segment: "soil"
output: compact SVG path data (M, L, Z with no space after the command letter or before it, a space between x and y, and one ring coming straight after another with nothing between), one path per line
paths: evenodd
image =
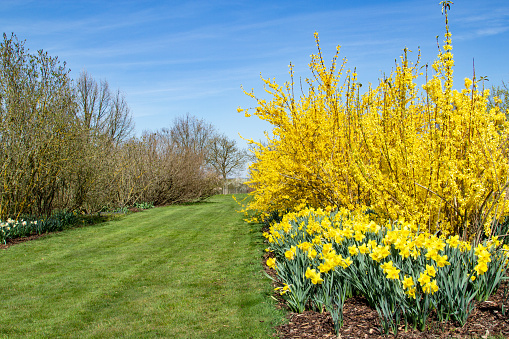
M476 338L486 338L490 336L497 336L497 338L509 338L509 325L508 314L502 315L501 308L501 290L490 298L490 300L479 304L469 318L464 326L460 327L452 322L440 323L433 319L429 320L425 331L400 328L397 337L392 334L385 336L380 333L377 312L368 306L364 298L358 297L351 298L344 302L344 322L338 337L335 334L331 317L327 312L322 313L307 311L301 314L289 313L288 318L289 322L276 328L276 337L281 339L292 338L394 338Z
M392 333L384 336L380 330L380 324L376 310L369 306L365 298L361 297L352 297L345 301L343 313L344 321L338 336L336 336L331 316L328 312L321 313L313 311L306 311L300 314L291 312L287 315L288 322L276 327L274 337L281 339L300 338L337 338L346 339L369 338L400 338L404 339L427 338L443 339L448 338L464 339L471 338L488 338L488 336L495 336L495 338L509 338L509 300L504 297L504 289L509 289L509 283L506 281L501 284L497 291L486 302L478 303L463 327L453 322L439 322L431 316L428 320L425 331L421 331L410 328L399 327L397 336ZM276 292L273 297L278 300L278 308L288 309L282 298ZM270 255L266 254L263 260L266 273L274 277L275 271L268 268L264 263ZM505 306L505 315L502 314L502 306Z
M45 236L49 234L56 233L54 232L46 232L48 233L30 235L30 236L11 239L7 239L6 244L0 243L0 249L5 249L13 245L14 245L28 241L34 240ZM118 214L122 214L124 213L108 212L101 212L97 215L101 216L105 216ZM134 213L139 212L144 210L134 207L132 207L128 209L130 213ZM82 227L80 226L75 226L78 227Z
M33 235L26 237L10 239L7 240L6 244L0 243L0 249L5 249L13 245L21 243L28 241L34 240L45 236L51 233L47 233L38 235Z

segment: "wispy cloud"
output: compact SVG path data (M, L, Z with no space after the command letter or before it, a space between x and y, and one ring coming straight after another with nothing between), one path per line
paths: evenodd
M248 90L253 86L257 95L264 95L260 74L264 77L275 77L280 84L288 79L288 63L294 64L297 77L311 76L308 67L310 54L317 52L312 33L318 30L323 56L327 62L334 55L336 45L342 45L340 58L346 57L349 61L346 67L357 67L359 74L369 81L378 79L381 69L389 71L405 46L415 51L420 45L427 57L436 55L436 36L444 33L444 20L437 0L432 2L419 0L370 0L359 2L342 0L312 2L301 0L261 1L205 0L173 1L155 0L146 1L102 0L70 1L0 0L0 31L17 33L19 39L27 39L27 47L31 49L41 48L67 62L72 70L87 69L96 79L107 79L112 87L117 87L124 91L136 117L162 115L166 112L187 111L187 108L221 117L226 106L236 106L247 100L239 87L242 83ZM457 0L451 9L450 22L454 42L463 41L474 48L483 42L483 54L490 55L489 66L483 73L499 75L508 73L505 58L509 27L509 5L506 0ZM157 119L143 124L159 127ZM487 40L498 42L496 46L486 46ZM476 55L476 61L481 65L482 57Z
M476 33L477 36L480 37L494 35L501 34L508 31L509 29L509 24L508 26L502 27L489 27L477 30Z
M468 40L503 34L509 31L509 4L506 3L496 4L478 2L474 6L468 13L465 9L455 17L456 22L455 23L460 31L460 33L454 37L460 40Z

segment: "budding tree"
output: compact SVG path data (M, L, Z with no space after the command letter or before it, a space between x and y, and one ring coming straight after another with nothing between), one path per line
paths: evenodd
M2 167L0 171L0 218L11 216L17 217L21 214L49 214L56 199L65 185L65 180L73 171L80 152L81 136L76 116L76 108L73 97L72 84L66 64L40 50L35 54L30 54L14 34L9 39L4 33L4 40L0 45L0 156L2 160Z

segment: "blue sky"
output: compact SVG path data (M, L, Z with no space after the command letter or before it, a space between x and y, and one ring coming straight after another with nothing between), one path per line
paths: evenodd
M361 83L376 83L382 72L389 72L405 46L414 51L421 47L423 63L431 63L436 55L436 36L444 34L444 20L438 0L400 1L327 1L225 1L109 1L105 0L91 1L0 0L0 30L8 34L14 32L32 52L42 49L66 62L74 79L85 69L97 80L107 80L112 89L120 89L125 95L133 115L138 136L143 130L155 130L170 126L176 117L188 113L210 122L220 131L237 140L242 147L246 145L237 135L258 140L271 126L255 117L247 118L235 112L237 107L255 107L255 102L242 93L241 86L265 98L260 76L275 78L281 84L288 80L288 64L294 64L296 77L309 77L309 55L316 52L313 34L316 30L320 36L322 52L328 61L334 55L336 45L342 45L340 56L348 59L347 68L356 68ZM477 76L489 77L488 86L509 82L509 0L456 0L449 14L456 65L455 69L456 83L460 87L464 77L471 77L473 59Z

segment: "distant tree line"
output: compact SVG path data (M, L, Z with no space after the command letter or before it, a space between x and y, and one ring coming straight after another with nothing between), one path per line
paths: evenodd
M97 81L84 70L76 80L71 79L70 72L65 63L41 50L34 54L29 53L14 34L9 37L4 34L0 49L0 206L0 219L27 215L38 216L49 215L55 209L76 210L93 213L107 207L126 207L142 201L152 202L157 205L196 201L214 194L228 176L241 169L247 159L245 151L238 148L235 142L218 133L213 126L190 115L178 117L170 127L153 132L145 132L139 137L135 137L132 116L124 95L118 90L111 90L107 81Z

